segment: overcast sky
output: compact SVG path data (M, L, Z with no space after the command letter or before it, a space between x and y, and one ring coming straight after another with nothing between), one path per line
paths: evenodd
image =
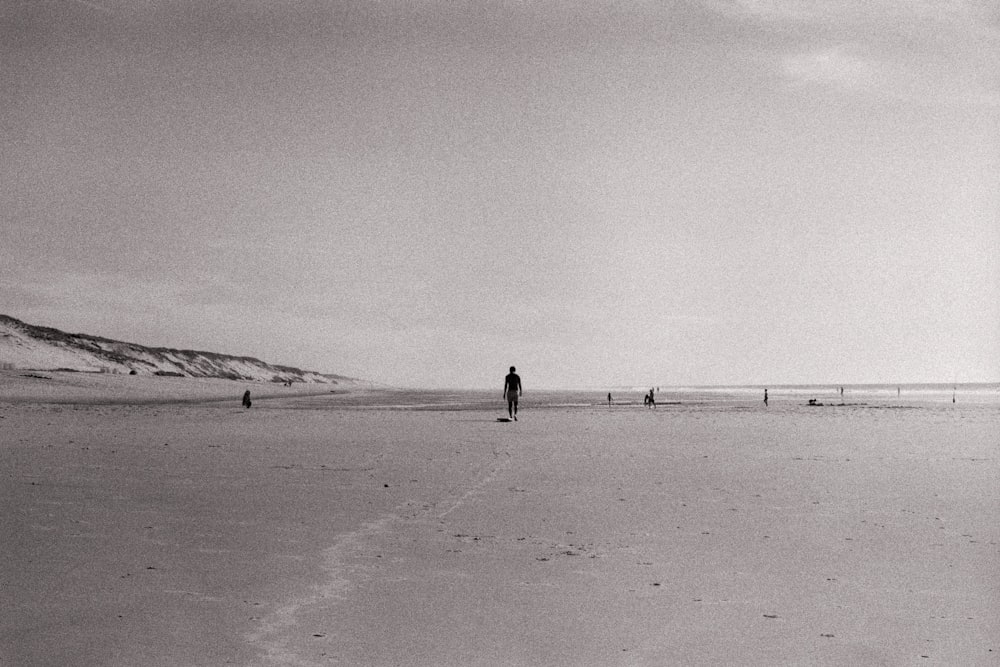
M501 2L406 1L0 0L0 312L33 323L140 343L257 356L267 361L405 386L501 388L508 365L517 365L526 387L709 384L998 381L1000 362L1000 7L984 0L753 0Z

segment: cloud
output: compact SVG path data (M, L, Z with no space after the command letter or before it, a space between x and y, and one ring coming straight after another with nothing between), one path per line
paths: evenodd
M819 2L812 0L706 0L706 6L716 12L737 20L752 20L759 23L774 25L828 25L855 26L878 24L887 31L909 31L916 24L938 28L960 29L977 33L996 33L998 29L998 13L995 7L977 0L826 0Z
M984 70L969 61L924 56L907 59L904 54L887 52L876 55L860 55L861 48L856 45L836 45L778 55L776 66L782 77L793 85L825 87L847 94L866 94L918 104L951 105L982 107L1000 107L1000 94L995 81L985 74Z
M765 23L791 23L798 24L834 20L843 20L855 14L865 4L860 2L829 0L820 3L813 0L710 0L709 6L718 12L735 19L749 19Z
M792 84L828 87L846 93L866 93L917 104L997 107L1000 103L1000 84L995 73L1000 70L1000 11L986 3L957 0L832 0L820 3L803 0L706 0L706 8L739 25L746 48L754 53L753 60Z
M789 54L782 57L780 63L783 74L790 80L809 84L828 84L844 90L857 90L871 88L877 81L877 68L872 62L853 54L845 46L835 46L799 53Z
M79 5L85 6L92 9L109 15L113 15L115 13L112 10L106 7L95 2L92 2L88 0L69 0Z

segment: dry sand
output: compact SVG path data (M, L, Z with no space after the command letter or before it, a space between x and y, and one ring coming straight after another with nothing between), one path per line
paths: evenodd
M806 408L792 402L755 405L534 409L526 394L520 423L497 423L501 409L452 411L384 409L379 392L261 400L249 412L238 407L243 384L183 385L121 377L83 388L57 376L44 395L26 390L33 380L7 372L0 398L3 529L0 610L0 665L775 665L1000 665L1000 468L997 457L1000 411L995 405L959 406Z

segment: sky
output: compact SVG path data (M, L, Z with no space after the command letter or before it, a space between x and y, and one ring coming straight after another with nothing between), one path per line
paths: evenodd
M498 389L514 364L528 392L533 388L802 383L996 382L1000 373L1000 4L978 0L421 1L0 0L0 312L36 324L150 345L222 352L405 387Z

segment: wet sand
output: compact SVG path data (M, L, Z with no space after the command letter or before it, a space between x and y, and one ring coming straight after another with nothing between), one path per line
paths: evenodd
M259 398L248 412L239 407L239 382L156 403L157 389L147 389L142 403L100 387L19 399L9 382L0 396L3 545L0 549L0 665L392 665L939 664L988 665L1000 663L1000 470L997 454L1000 413L995 405L809 408L794 402L721 406L687 405L532 409L528 394L518 423L497 423L502 409L388 410L379 391L292 398Z

